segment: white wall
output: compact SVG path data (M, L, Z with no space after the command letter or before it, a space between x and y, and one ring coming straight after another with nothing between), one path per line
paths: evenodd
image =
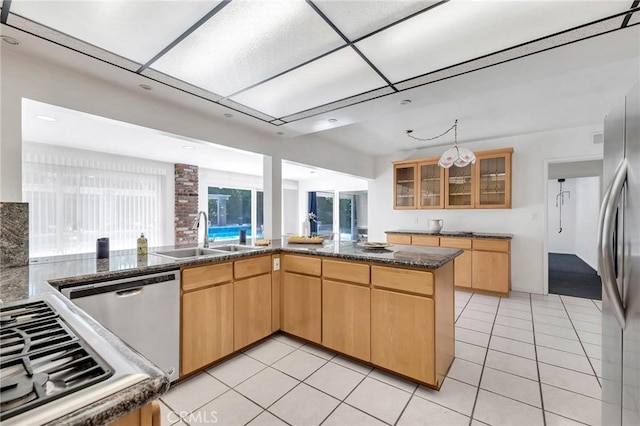
M548 211L548 252L553 253L576 254L576 237L577 233L576 210L576 179L566 179L563 185L563 191L569 191L570 194L565 194L564 199L564 205L562 205L562 232L559 234L560 206L561 200L555 198L559 192L560 184L555 178L548 181L548 195L547 199ZM555 206L557 201L558 207Z
M370 213L369 218L369 241L384 241L386 230L403 229L426 229L428 218L444 218L444 230L461 230L510 233L514 235L512 242L512 289L543 294L546 277L546 240L547 230L545 205L547 188L546 170L549 161L561 161L579 156L583 159L594 159L602 157L602 144L594 145L591 141L591 133L602 130L602 125L598 125L570 128L555 131L535 133L469 143L464 146L476 151L509 147L514 147L512 170L512 209L498 210L393 210L393 184L392 161L441 155L447 147L437 147L409 152L393 156L381 156L376 159L376 178L369 188Z
M592 267L593 269L598 270L597 263L597 230L598 226L599 210L601 199L600 193L601 183L601 177L589 177L585 178L576 179L576 220L578 233L576 231L576 255Z

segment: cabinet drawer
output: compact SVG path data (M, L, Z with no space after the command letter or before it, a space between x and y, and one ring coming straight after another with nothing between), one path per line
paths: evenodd
M373 285L377 287L385 288L410 292L427 295L433 295L434 279L433 273L424 271L419 271L395 268L376 266L371 266L371 280Z
M504 252L509 252L510 246L510 240L502 240L480 239L473 239L473 249L476 250L497 251Z
M467 238L457 238L441 237L440 240L440 246L443 247L449 248L472 249L472 240Z
M261 256L259 257L254 257L246 259L238 260L234 262L234 275L235 279L239 279L262 274L269 273L271 269L271 263L270 256Z
M283 256L284 260L284 270L290 272L295 272L307 275L320 276L321 272L321 259L317 257L312 257L292 255L288 255Z
M412 236L409 234L387 234L387 242L393 244L397 244L410 245L412 241Z
M369 284L370 276L369 265L357 263L338 261L324 259L323 262L322 269L323 277L363 284Z
M231 262L226 262L224 263L208 265L184 269L182 272L182 278L181 282L183 291L189 291L208 286L231 281L233 276L233 266Z
M412 245L428 246L432 246L437 247L440 245L440 237L424 235L413 235L412 238Z

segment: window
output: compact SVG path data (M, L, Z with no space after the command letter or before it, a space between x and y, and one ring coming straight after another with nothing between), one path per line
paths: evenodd
M223 240L238 239L241 230L246 231L247 237L261 238L263 234L263 192L254 190L231 188L208 187L208 214L209 226L208 231L210 239ZM255 213L251 208L256 205Z
M351 191L349 192L339 192L339 226L340 240L345 241L366 241L368 236L367 219L367 191Z
M40 147L40 144L25 144L23 166L23 200L29 203L30 243L30 257L96 252L96 239L103 237L110 238L110 251L135 248L137 239L142 231L153 246L167 245L163 234L163 224L170 220L165 214L167 176L173 176L171 170L160 163L156 168L120 157L50 146Z
M333 233L333 220L334 214L333 210L334 194L331 192L316 192L317 202L317 234L329 234Z

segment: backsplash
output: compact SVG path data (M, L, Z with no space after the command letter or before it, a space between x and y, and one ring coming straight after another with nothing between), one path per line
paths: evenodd
M0 267L11 267L28 265L29 259L29 214L28 203L6 202L0 202Z
M175 164L175 246L192 246L197 244L198 239L198 235L197 231L191 229L192 224L198 213L198 166L183 164Z

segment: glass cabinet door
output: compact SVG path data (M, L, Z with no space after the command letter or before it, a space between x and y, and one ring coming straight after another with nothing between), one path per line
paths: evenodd
M511 150L510 152L477 157L476 168L476 182L475 208L511 208Z
M394 179L395 183L394 194L394 209L412 209L416 208L416 197L415 193L416 185L416 174L417 164L412 164L404 165L394 165Z
M435 209L444 208L444 190L443 169L438 166L437 161L426 163L418 163L419 181L419 208L433 208Z
M446 204L446 208L469 208L474 205L473 198L472 173L472 165L470 164L464 167L459 167L453 166L447 169L446 170L446 182L448 191L447 195Z

